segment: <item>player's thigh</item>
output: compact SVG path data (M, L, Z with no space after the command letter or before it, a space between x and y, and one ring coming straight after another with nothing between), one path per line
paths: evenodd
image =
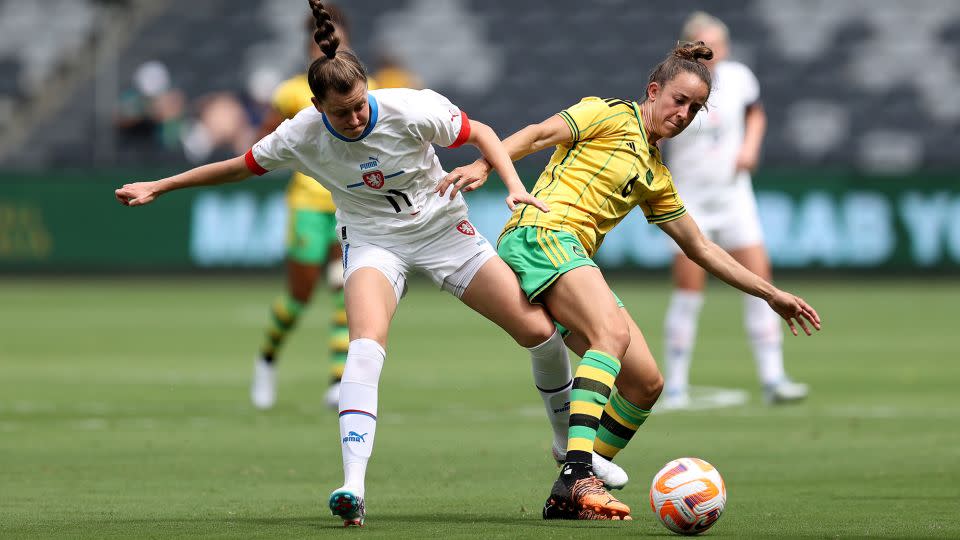
M752 272L769 281L772 279L772 274L771 265L766 250L762 244L758 244L735 249L730 251L730 255L739 263Z
M401 258L391 251L376 246L345 244L344 249L345 282L344 293L350 340L365 338L373 339L385 347L390 322L396 310L396 307L406 288L406 268Z
M531 347L541 344L552 336L555 330L553 323L542 306L531 304L520 287L516 276L503 260L496 256L487 260L476 273L461 296L461 300L468 306L505 330L522 346Z
M291 296L299 302L306 303L310 300L316 283L319 277L321 270L320 266L313 264L306 264L293 259L287 259L286 264L286 269L288 290Z
M604 352L618 357L622 355L629 343L629 330L622 316L615 296L610 289L599 268L592 266L581 266L561 274L540 297L552 317L572 332L584 336L592 348L598 348Z
M690 291L701 291L705 288L706 282L706 271L681 252L675 255L672 268L673 283L675 288Z
M643 334L626 309L621 309L622 315L629 329L631 337L629 346L621 361L621 370L615 383L619 393L632 403L642 408L649 409L656 401L660 394L663 384L663 378Z

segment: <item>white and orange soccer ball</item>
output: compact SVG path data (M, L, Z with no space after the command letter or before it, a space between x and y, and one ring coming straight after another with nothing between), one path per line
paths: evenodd
M650 491L650 503L652 509L664 526L677 533L687 535L695 535L708 529L720 518L726 503L726 489L722 478L717 470L709 463L701 459L685 457L668 462L654 477Z

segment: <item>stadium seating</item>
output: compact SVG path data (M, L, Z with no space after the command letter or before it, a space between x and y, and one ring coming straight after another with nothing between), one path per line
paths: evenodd
M954 138L960 121L960 67L951 55L960 41L960 4L927 0L905 3L894 0L827 2L715 0L709 7L731 27L735 55L750 65L758 75L770 121L763 165L775 167L819 166L858 167L871 170L951 167L960 160L943 142ZM655 12L628 1L581 2L570 0L519 2L512 0L412 0L387 4L372 0L341 2L351 19L354 47L370 65L376 62L378 51L385 47L477 119L482 118L503 134L544 118L586 95L633 97L641 96L648 71L676 41L684 17L703 3L686 0L658 3ZM302 66L302 18L306 11L302 0L168 0L162 14L141 27L118 56L115 86L128 87L132 72L144 61L156 59L168 65L174 84L192 98L217 90L244 91L252 70L267 68L286 76ZM92 134L110 122L93 112L94 85L111 81L88 81L56 118L58 125L72 126L68 131L39 127L18 156L22 163L95 165ZM20 99L9 81L39 70L42 54L14 56L0 43L0 114L3 99ZM109 154L108 164L179 164L185 157L168 149L126 149L120 140ZM880 160L866 146L895 126L911 143L896 164ZM89 19L78 15L76 29L56 31L74 37L56 46L67 47L92 27ZM807 141L809 126L823 126L826 139L815 144ZM0 0L0 9L32 4L32 0ZM893 32L914 26L923 31ZM62 4L92 5L92 0ZM943 88L939 99L931 89Z

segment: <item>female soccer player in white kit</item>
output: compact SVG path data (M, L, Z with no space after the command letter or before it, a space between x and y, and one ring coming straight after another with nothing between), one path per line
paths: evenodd
M465 143L475 145L498 172L508 188L507 206L525 203L547 211L547 206L526 192L499 138L488 126L472 120L443 96L429 90L391 89L368 91L365 69L351 52L336 50L339 44L329 15L317 0L309 0L319 29L314 36L324 54L309 67L308 76L315 108L304 109L253 146L244 156L203 166L159 181L128 184L115 191L119 202L132 206L147 204L164 192L186 187L234 182L278 168L292 168L316 179L331 192L337 207L337 232L343 247L346 307L350 341L339 401L340 433L345 483L330 496L330 509L348 525L363 525L366 469L372 450L376 428L378 383L384 359L388 329L411 270L423 271L432 281L505 330L531 354L535 382L543 399L554 434L554 448L565 452L572 377L564 343L544 309L528 303L512 270L499 258L489 242L472 227L462 195L449 200L434 191L445 175L432 145L455 147Z
M767 119L760 102L758 81L749 68L740 63L728 60L728 29L720 20L703 12L696 12L689 17L682 31L684 41L703 41L714 50L713 60L705 62L715 81L708 110L699 114L685 131L666 143L667 162L674 175L676 186L688 209L704 233L750 271L771 281L770 263L764 246L750 174L757 164ZM666 353L666 374L663 407L682 408L689 404L688 382L691 359L706 278L704 270L678 251L673 266L675 287L665 319ZM744 295L745 325L754 353L759 376L767 403L780 403L804 399L808 393L806 385L793 382L786 376L783 365L782 336L779 318L762 299Z

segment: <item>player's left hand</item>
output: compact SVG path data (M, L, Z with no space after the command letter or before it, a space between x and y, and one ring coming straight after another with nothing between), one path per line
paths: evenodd
M816 310L801 298L784 291L778 290L776 294L768 300L768 305L785 320L794 336L799 335L794 320L802 328L806 335L813 334L807 325L808 321L818 332L821 328L821 320Z
M517 204L528 204L534 206L545 213L549 213L550 210L548 205L527 192L523 191L524 192L510 193L506 198L506 203L511 212Z
M446 175L437 186L436 191L440 196L444 196L448 188L452 188L449 199L453 200L459 191L467 192L475 190L483 186L488 177L490 170L488 166L478 160L470 164L456 168Z

